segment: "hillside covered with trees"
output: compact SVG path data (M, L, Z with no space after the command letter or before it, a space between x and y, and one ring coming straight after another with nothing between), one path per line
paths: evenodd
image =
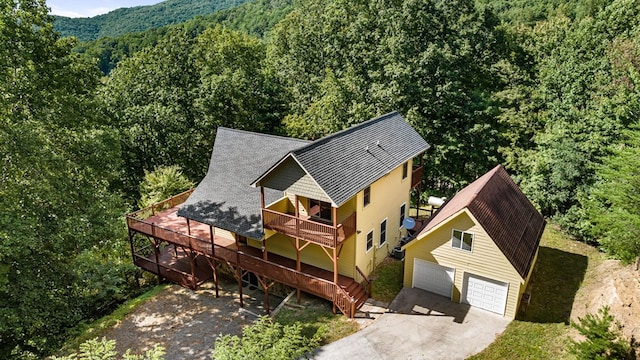
M73 36L83 41L93 40L107 36L113 37L133 32L138 32L184 22L197 16L211 14L217 11L238 6L247 0L166 0L155 5L141 6L117 9L108 13L89 18L72 18L60 16L54 16L54 29L63 36Z
M134 208L151 184L140 187L146 175L160 169L164 175L146 177L155 181L181 173L193 183L204 177L217 126L314 139L390 111L398 109L432 146L425 156L424 195L451 195L498 163L503 163L542 213L578 239L595 243L611 256L630 263L640 255L640 177L637 172L640 147L640 2L631 0L591 1L583 5L573 1L429 0L302 0L295 3L266 1L225 13L219 20L194 22L130 36L139 46L110 64L106 78L97 65L99 51L72 52L77 43L57 33L43 0L0 1L0 154L3 160L0 199L0 358L49 356L78 324L108 312L112 306L137 293L147 282L130 261L122 213ZM128 38L119 38L117 47L127 48ZM274 11L261 12L266 5Z

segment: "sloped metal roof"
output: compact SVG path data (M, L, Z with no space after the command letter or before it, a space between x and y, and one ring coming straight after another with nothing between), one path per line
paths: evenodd
M250 186L252 181L285 155L295 149L307 145L307 141L249 132L218 127L208 172L192 194L178 211L178 215L256 239L261 239L263 235L260 202L260 189ZM265 204L273 202L282 197L283 192L265 188Z
M524 279L530 271L546 222L500 164L493 169L460 191L439 209L420 232L419 238L466 207L485 230L512 265Z

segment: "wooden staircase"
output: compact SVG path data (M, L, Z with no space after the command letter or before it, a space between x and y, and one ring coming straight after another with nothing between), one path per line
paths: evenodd
M337 307L347 316L351 318L355 317L355 312L364 304L369 297L368 289L364 286L352 279L349 279L348 283L343 283L339 285L341 289L345 291L350 298L350 302L351 304L350 308Z

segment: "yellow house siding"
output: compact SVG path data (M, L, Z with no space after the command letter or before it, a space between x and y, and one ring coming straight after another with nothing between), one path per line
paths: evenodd
M311 177L298 165L296 161L291 158L287 158L283 163L264 178L260 183L264 187L285 191L290 194L294 194L320 200L327 202L332 202L323 191L322 191Z
M416 257L446 266L455 268L453 296L452 301L461 302L465 272L509 284L507 300L504 317L515 318L518 302L521 292L521 286L524 281L481 226L479 226L471 214L464 210L449 219L442 226L406 247L404 283L405 287L412 287L413 261ZM474 233L472 252L453 248L451 244L452 229Z
M236 241L235 240L235 235L233 232L223 229L215 227L214 228L214 233L216 237L220 237L232 240Z
M301 251L300 256L301 262L307 264L333 272L333 264L331 259L318 244L310 244ZM269 253L277 254L292 259L296 260L295 240L279 233L267 239L267 249ZM345 242L342 249L338 248L339 255L338 264L338 273L350 277L354 277L354 242L355 237L352 237ZM332 254L333 249L328 249L329 254ZM305 241L300 241L301 246L305 244Z
M390 254L393 249L399 242L401 237L405 234L405 230L400 228L400 206L406 203L404 214L408 214L410 203L410 185L411 179L410 172L406 178L402 180L402 164L388 174L371 184L370 199L370 204L363 206L364 192L360 191L355 198L355 207L357 211L357 229L359 233L356 236L356 264L366 275L370 274L378 263L383 261L386 256ZM378 247L380 236L380 224L385 217L387 221L386 242L382 247ZM373 246L371 250L366 251L366 236L373 229ZM411 168L411 161L409 161L409 168Z

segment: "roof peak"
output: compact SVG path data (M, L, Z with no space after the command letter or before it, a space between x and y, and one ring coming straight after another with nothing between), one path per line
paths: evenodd
M299 142L305 144L309 144L312 142L307 140L290 137L277 135L269 134L262 133L239 129L230 128L222 126L219 126L217 129L218 133L220 130L224 131L233 132L250 135L258 136L268 138L272 138L282 140L286 140Z
M331 140L360 129L373 123L389 118L393 116L401 116L397 110L392 111L392 112L382 115L376 117L362 122L351 126L347 128L325 136L311 142L307 146L291 151L294 153L312 148L323 144ZM379 138L373 141L377 141L379 145Z

